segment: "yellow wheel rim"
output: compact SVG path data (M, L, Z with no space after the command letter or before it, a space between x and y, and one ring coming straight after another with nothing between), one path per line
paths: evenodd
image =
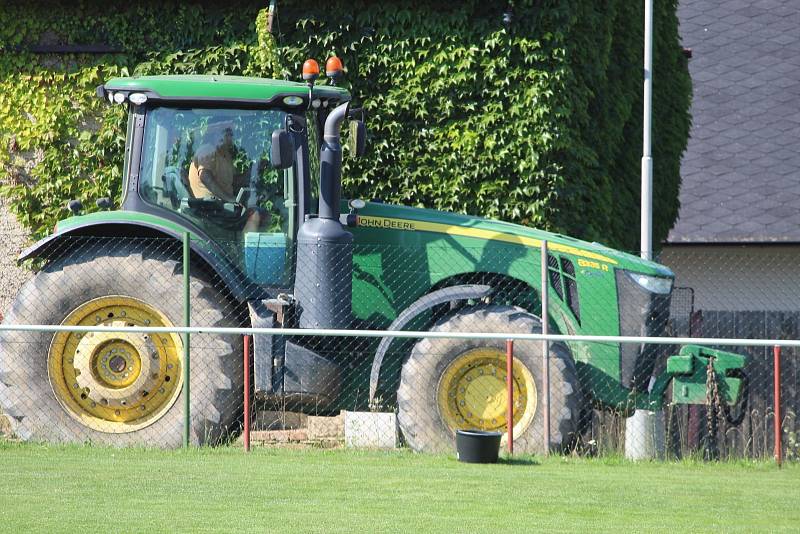
M181 364L182 344L179 334L108 333L104 332L77 333L61 332L55 335L48 352L48 373L55 396L70 416L92 429L109 433L123 433L138 430L155 422L172 406L181 390ZM174 326L163 314L143 301L128 296L107 296L88 301L71 312L63 321L62 325L131 327L136 326L169 327Z
M497 348L484 347L470 350L463 353L447 366L441 378L437 390L438 408L446 425L452 430L463 429L473 429L505 432L507 428L506 354ZM536 412L537 392L532 373L515 357L512 364L512 386L514 398L513 426L515 435L522 433L530 424Z

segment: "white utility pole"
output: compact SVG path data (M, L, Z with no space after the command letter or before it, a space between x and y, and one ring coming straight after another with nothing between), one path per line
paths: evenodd
M652 236L652 204L653 164L651 148L652 108L652 59L653 37L653 0L645 0L644 41L643 140L643 155L641 161L641 220L640 255L643 259L652 260L653 253ZM662 411L637 410L626 422L625 457L631 459L649 459L664 456L664 420Z
M647 260L652 260L652 200L653 166L651 147L652 110L652 53L653 31L653 0L645 0L644 55L644 84L643 99L644 103L643 132L643 154L641 162L641 257Z

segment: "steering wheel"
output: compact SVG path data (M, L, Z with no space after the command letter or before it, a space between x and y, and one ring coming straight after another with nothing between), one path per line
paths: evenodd
M203 198L187 198L187 206L207 217L231 221L237 221L241 220L245 210L242 205L234 202L226 202L220 199L211 197Z

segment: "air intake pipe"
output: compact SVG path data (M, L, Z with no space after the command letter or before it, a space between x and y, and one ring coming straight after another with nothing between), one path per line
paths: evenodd
M298 231L295 285L294 295L300 305L300 328L350 328L352 321L352 280L353 236L339 223L341 186L342 149L339 131L348 111L348 102L338 106L329 114L325 122L323 144L320 151L320 193L318 215L309 217Z

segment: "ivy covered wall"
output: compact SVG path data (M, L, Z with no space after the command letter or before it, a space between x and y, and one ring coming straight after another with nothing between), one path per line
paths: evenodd
M639 175L641 151L642 19L641 3L622 0L546 0L513 2L513 21L507 30L501 21L505 3L469 1L449 5L425 0L384 3L330 0L325 2L278 1L279 16L273 27L276 40L266 33L266 2L138 3L109 10L106 3L85 1L78 4L35 3L0 8L0 142L0 182L19 220L36 235L47 233L57 219L66 216L65 201L80 197L89 208L99 196L118 197L125 117L119 107L107 107L94 97L93 88L108 77L136 73L217 73L296 77L301 63L309 55L322 60L333 52L342 57L348 72L345 83L366 109L371 139L368 158L345 162L345 192L352 196L472 213L546 228L632 250L638 249ZM688 138L691 85L679 42L674 1L657 2L654 83L655 241L663 239L677 216L680 158ZM45 54L29 52L32 45L105 43L121 52L111 54Z

